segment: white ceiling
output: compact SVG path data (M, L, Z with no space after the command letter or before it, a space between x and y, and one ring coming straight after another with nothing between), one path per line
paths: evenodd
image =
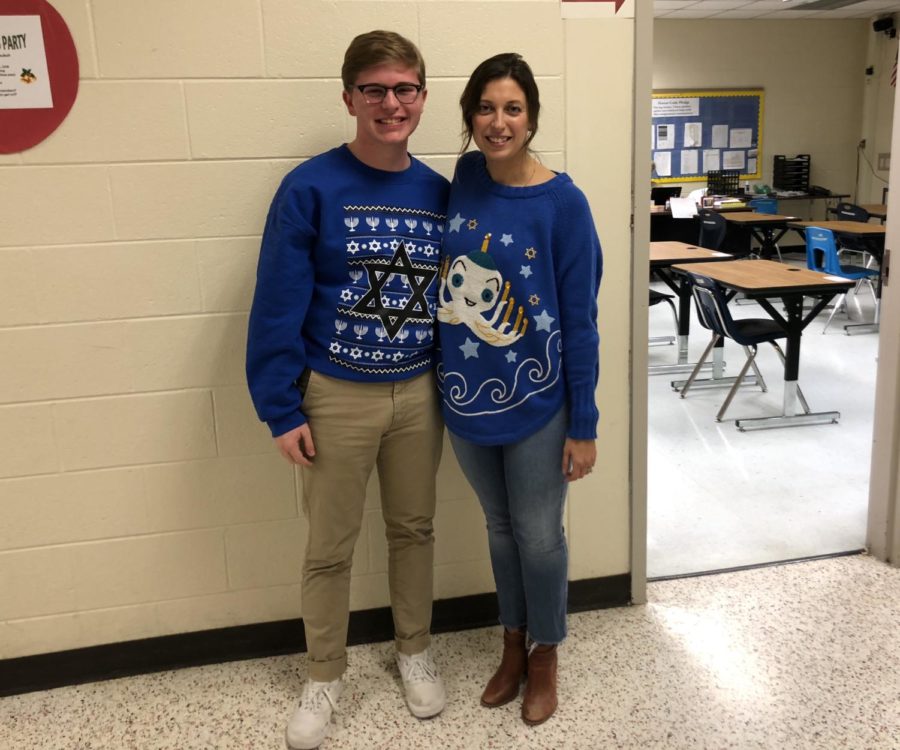
M655 18L676 19L770 19L783 20L815 18L820 19L867 19L900 11L900 0L864 0L841 7L827 10L804 10L804 6L811 0L654 0L654 14Z

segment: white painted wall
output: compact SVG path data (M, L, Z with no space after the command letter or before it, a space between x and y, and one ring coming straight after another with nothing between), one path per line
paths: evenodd
M865 147L860 150L858 203L880 203L889 178L889 170L879 168L878 154L891 154L895 89L891 84L891 73L896 59L900 38L891 38L884 33L875 33L869 24L867 34L867 54L866 67L873 68L873 73L864 77L863 131L861 139L865 140ZM900 16L895 13L895 24L900 23Z
M242 374L245 329L264 214L280 178L298 161L351 137L354 122L341 110L339 72L343 52L353 35L377 27L396 29L420 44L428 64L430 96L411 149L449 176L459 144L458 96L472 67L492 53L513 50L523 53L539 75L544 107L537 147L550 167L569 169L591 199L607 258L600 306L602 346L600 469L570 493L571 576L575 579L628 572L628 354L630 346L624 311L630 308L631 21L562 22L556 0L417 1L229 0L227 14L218 0L52 0L71 28L82 64L80 94L68 119L46 142L0 161L0 659L138 638L301 616L299 577L304 535L297 478L275 453L267 431L253 415ZM441 471L436 554L436 596L443 598L492 590L483 518L447 447ZM385 543L374 482L354 563L353 608L387 605Z

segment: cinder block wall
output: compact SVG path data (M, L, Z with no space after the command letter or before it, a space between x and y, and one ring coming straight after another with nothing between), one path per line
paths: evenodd
M298 161L352 137L355 126L340 102L339 68L344 49L353 35L376 27L395 29L419 43L428 63L430 98L411 149L449 177L459 145L458 95L474 64L499 51L520 50L539 74L545 113L536 145L549 167L566 169L565 35L556 0L461 2L342 2L282 0L51 0L74 34L81 66L81 87L71 115L50 139L26 152L0 159L0 659L144 637L301 616L299 577L305 531L297 475L275 453L267 431L252 411L243 376L244 342L260 234L269 200L282 176ZM440 476L436 595L441 598L492 590L482 515L447 446ZM596 536L582 526L584 557L573 544L572 559L581 575L614 575L627 570L627 473L619 459L619 474L605 488L607 511L583 510L580 519L598 525ZM352 606L363 609L387 604L385 544L374 482L354 563ZM621 360L605 372L615 374L611 402L627 404L627 339L618 337ZM631 183L627 162L602 179L612 193ZM627 419L606 435L607 446L627 446ZM630 59L613 98L628 102ZM620 235L627 238L628 204L613 215ZM584 483L578 492L596 496L600 486Z

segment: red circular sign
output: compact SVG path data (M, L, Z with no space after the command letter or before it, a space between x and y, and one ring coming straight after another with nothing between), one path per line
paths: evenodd
M45 0L3 0L0 22L0 34L2 30L3 15L40 16L53 106L49 108L35 109L0 109L0 153L6 154L20 152L35 146L51 134L62 122L68 114L76 98L79 79L78 59L73 39L65 22L58 12Z

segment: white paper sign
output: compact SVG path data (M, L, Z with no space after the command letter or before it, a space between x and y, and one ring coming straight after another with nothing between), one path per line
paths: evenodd
M40 16L36 15L23 16L0 15L0 109L36 109L53 107L49 76Z

